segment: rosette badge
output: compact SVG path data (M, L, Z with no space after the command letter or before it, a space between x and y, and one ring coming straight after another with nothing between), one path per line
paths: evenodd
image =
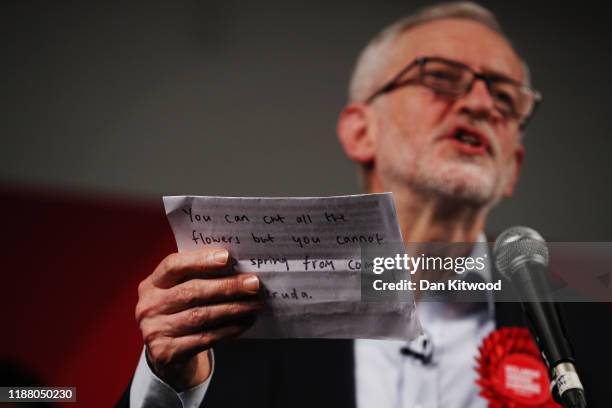
M504 327L493 332L485 339L479 349L476 369L479 375L477 383L481 388L480 395L488 400L490 408L561 408L553 399L550 391L547 370L541 359L536 345L526 328L518 327Z

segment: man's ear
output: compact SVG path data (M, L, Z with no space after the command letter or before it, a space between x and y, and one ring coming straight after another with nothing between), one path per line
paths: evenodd
M525 153L525 149L522 143L520 143L516 150L514 154L514 158L515 164L511 180L509 182L504 193L504 197L511 197L518 182L523 161Z
M340 141L347 156L352 160L361 164L369 164L373 162L376 150L376 127L372 112L369 106L363 103L354 103L346 106L339 115L337 126L337 134Z

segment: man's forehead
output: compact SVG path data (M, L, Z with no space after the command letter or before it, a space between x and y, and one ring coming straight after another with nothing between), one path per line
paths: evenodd
M466 19L453 18L433 21L415 27L400 35L395 42L392 49L392 58L389 65L390 72L398 71L403 66L418 57L425 56L435 56L455 60L463 63L479 71L503 75L522 82L525 80L523 66L519 58L507 40L482 23Z

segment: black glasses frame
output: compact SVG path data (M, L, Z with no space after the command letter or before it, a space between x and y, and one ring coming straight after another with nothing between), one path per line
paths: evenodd
M528 91L533 97L533 106L529 114L523 117L515 111L511 112L511 116L518 120L523 129L531 117L532 117L542 100L541 93L529 86L509 78L498 75L483 74L475 71L470 67L462 63L438 57L418 57L406 66L396 75L384 85L365 100L365 104L369 104L380 96L393 91L401 87L414 83L414 81L401 81L401 78L409 71L418 66L420 70L418 79L418 83L431 89L438 93L448 94L457 97L469 93L472 88L475 81L480 79L484 81L489 92L492 93L491 86L492 82L505 82L519 87L524 90ZM471 73L472 77L472 81L462 93L445 92L431 87L424 83L422 67L428 62L442 62L465 70Z

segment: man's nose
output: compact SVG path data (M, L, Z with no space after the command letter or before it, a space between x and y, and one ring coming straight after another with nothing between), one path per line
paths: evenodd
M485 81L481 79L476 79L472 85L471 89L464 95L457 100L458 108L462 113L468 114L475 119L488 119L497 118L500 114L496 109L494 101Z

